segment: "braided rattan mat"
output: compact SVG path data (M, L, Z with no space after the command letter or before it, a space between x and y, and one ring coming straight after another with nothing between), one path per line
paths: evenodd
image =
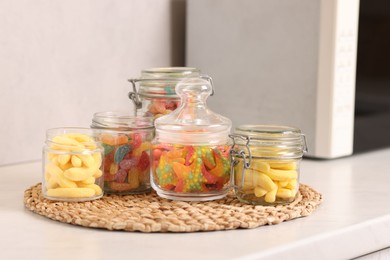
M294 202L288 205L268 206L257 206L242 204L231 194L220 200L205 202L187 202L166 200L157 196L155 192L145 195L128 195L124 196L112 195L106 195L98 200L86 202L60 202L47 200L41 196L41 183L26 189L24 196L24 204L31 211L51 219L62 222L87 227L114 230L150 232L185 232L208 231L225 230L241 228L254 228L264 225L273 225L289 220L310 215L322 202L322 195L307 185L300 184L300 195Z

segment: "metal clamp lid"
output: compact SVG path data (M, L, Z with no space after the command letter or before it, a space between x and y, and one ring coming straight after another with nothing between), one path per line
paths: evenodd
M245 136L234 134L230 134L229 136L232 140L233 142L231 148L230 153L232 164L235 162L234 157L235 156L239 156L243 158L244 166L245 169L249 168L250 164L251 164L252 156L251 151L249 145L251 139L249 136ZM239 138L245 141L246 141L245 147L246 147L248 153L248 157L247 159L246 154L244 150L241 150L237 151L234 149L236 144L235 142L235 138Z

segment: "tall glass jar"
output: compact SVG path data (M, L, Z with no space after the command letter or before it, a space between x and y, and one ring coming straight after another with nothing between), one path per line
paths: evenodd
M133 102L135 106L135 110L138 115L152 116L156 118L174 111L180 104L180 98L175 91L175 87L177 83L184 79L189 78L203 77L211 81L211 77L200 75L200 70L188 67L169 67L165 68L154 68L143 70L141 73L141 78L128 80L132 83L133 91L129 93L129 97ZM136 85L137 81L139 84L139 89L137 90Z
M98 130L98 138L104 149L104 189L106 193L117 194L133 194L146 193L151 190L150 183L150 158L151 142L154 136L153 117L144 117L131 115L127 112L100 112L94 114L92 121L91 128Z
M231 136L234 142L231 153L233 162L234 188L237 198L244 203L266 205L285 204L294 201L299 190L299 183L300 163L303 153L307 151L305 138L299 129L286 126L264 125L241 125L236 128Z
M85 128L53 128L46 131L46 143L43 149L43 170L42 193L44 197L51 200L66 201L85 201L97 199L103 196L103 190L102 161L103 149L97 141L94 133L91 129Z
M176 92L181 98L181 106L170 114L159 118L155 120L156 136L153 143L152 164L152 187L156 190L158 195L162 197L175 200L198 201L212 200L224 197L230 188L230 158L229 153L231 145L229 135L231 124L230 120L209 110L206 105L206 100L212 91L211 84L206 80L198 78L192 78L180 82L176 87Z

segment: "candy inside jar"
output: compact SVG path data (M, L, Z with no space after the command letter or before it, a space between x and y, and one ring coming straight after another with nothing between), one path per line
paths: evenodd
M231 127L230 120L209 110L206 105L206 99L213 92L210 83L206 80L198 78L183 80L176 87L176 92L181 98L181 106L170 114L159 118L155 120L156 136L152 148L152 187L156 190L158 195L169 199L195 201L216 199L224 197L228 192L230 184L230 157L229 153L231 145L228 135Z
M98 130L98 137L101 142L104 149L104 189L107 193L116 194L132 194L145 193L151 191L150 182L150 156L151 142L154 135L152 122L153 118L132 116L125 112L102 112L95 113L91 127Z
M46 144L43 149L43 172L44 176L42 184L42 192L44 197L51 200L68 201L85 201L97 199L103 196L102 155L103 149L96 140L94 132L90 129L80 128L53 128L46 131Z
M299 190L299 181L300 163L303 154L306 150L306 144L304 136L299 129L284 126L262 125L243 125L236 128L233 135L231 135L234 142L231 155L232 155L234 175L234 189L237 197L240 201L251 204L269 205L290 203L294 201Z
M230 162L229 155L230 145L210 146L175 145L167 144L158 144L153 147L153 169L155 181L162 190L173 192L187 193L196 192L205 193L224 190L230 179Z

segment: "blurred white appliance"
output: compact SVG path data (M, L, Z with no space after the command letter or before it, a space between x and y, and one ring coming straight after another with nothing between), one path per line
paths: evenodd
M189 0L187 4L187 16L186 65L197 67L213 78L216 93L209 101L211 108L232 119L234 125L245 124L278 124L299 127L306 135L309 151L308 156L320 158L335 158L352 154L353 150L355 83L359 4L359 0Z

